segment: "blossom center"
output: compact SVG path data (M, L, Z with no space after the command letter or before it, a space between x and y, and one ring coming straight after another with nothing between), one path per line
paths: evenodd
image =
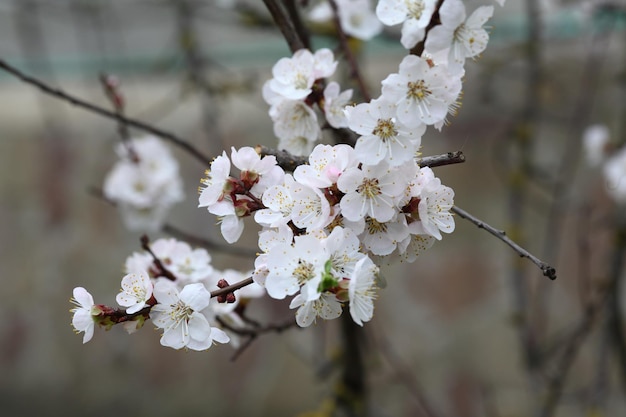
M409 17L418 20L420 19L423 12L425 8L424 2L421 0L416 1L414 0L405 0L405 2L407 9L407 13Z
M385 233L387 230L387 225L384 223L379 222L375 219L370 217L367 217L366 221L366 225L368 233L372 235L379 233Z
M308 81L307 77L303 74L301 73L297 73L294 80L294 84L297 90L298 89L303 89L303 90L308 88Z
M311 263L304 261L300 259L298 262L298 266L294 269L292 274L297 280L299 285L304 285L308 281L314 277L315 268Z
M191 308L181 301L179 301L175 304L170 305L171 309L170 313L169 313L171 321L176 325L184 321L186 324L189 320L189 319L193 312Z
M378 136L384 143L389 139L394 138L398 133L395 128L395 124L392 117L388 119L378 119L377 125L372 132L373 135Z
M358 186L357 191L358 193L362 194L367 198L373 198L382 193L380 188L378 179L374 178L373 179L365 178L362 183L362 184Z
M415 82L411 81L407 83L408 90L407 91L407 99L414 99L420 101L427 99L433 92L429 89L424 80L419 80Z

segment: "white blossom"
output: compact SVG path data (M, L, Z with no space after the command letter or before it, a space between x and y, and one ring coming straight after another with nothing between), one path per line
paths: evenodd
M338 83L333 81L328 84L324 90L324 111L327 122L333 127L338 128L343 128L348 127L346 115L344 108L350 103L353 93L352 89L340 92L340 87Z
M70 301L76 306L70 310L73 314L72 321L72 325L76 333L84 332L83 339L83 345L92 339L94 333L95 325L94 317L101 311L94 305L93 297L84 287L76 287L73 291L73 297Z
M354 155L354 148L345 144L333 145L318 144L309 155L309 164L301 165L296 168L293 175L298 182L312 187L324 188L329 187L336 183L341 174L348 168L357 166L358 162Z
M369 257L364 257L357 262L353 273L350 278L348 289L349 297L349 310L352 318L358 325L363 326L363 322L369 322L373 315L374 306L373 302L376 297L375 288L376 290L376 279L379 270L377 266L373 263Z
M291 302L289 307L293 309L297 307L298 309L296 313L296 323L301 327L308 327L319 317L328 320L338 318L342 312L342 306L333 293L323 293L319 298L312 300L308 300L301 294L297 295Z
M459 95L462 86L460 77L451 75L444 65L435 65L431 66L428 60L412 55L407 55L399 65L399 73L390 75L382 81L382 96L398 106L397 115L401 122L410 127L415 127L421 124L433 125L445 121L450 106L454 105Z
M622 205L626 204L626 147L624 147L608 158L603 167L603 172L606 182L606 188L608 193L618 204Z
M268 293L272 298L282 299L301 290L306 300L312 300L319 297L318 286L321 280L325 265L329 258L326 250L319 239L310 235L304 235L295 237L293 245L281 243L272 246L267 254L266 261L267 268L269 272L265 282L265 286Z
M478 8L466 19L466 11L462 0L445 0L439 11L441 24L433 28L429 33L425 43L425 51L434 53L449 48L448 66L453 74L462 73L465 59L475 57L485 50L489 39L489 33L482 27L493 14L493 6L482 6Z
M115 202L119 209L126 227L132 230L144 230L153 231L159 229L172 205L183 199L182 179L180 177L178 164L167 147L158 138L151 136L131 139L127 145L119 144L116 150L120 158L105 178L103 189L105 197ZM129 146L133 153L129 152Z
M610 133L608 127L604 125L597 124L587 127L583 133L583 148L585 152L585 156L588 164L593 167L599 166L607 157L606 152L607 145L609 144L610 138Z
M368 103L363 103L347 109L349 128L361 135L355 144L355 157L361 162L368 165L374 165L384 160L392 166L398 166L412 159L421 144L421 137L425 131L426 125L422 124L409 128L396 118L397 108L395 104L381 97Z
M436 4L436 0L379 0L376 10L376 14L383 24L390 26L403 23L401 31L401 44L407 49L413 48L416 44L424 39L425 33L425 29L428 25L435 9Z
M124 276L121 283L122 291L116 295L116 302L123 307L127 307L126 312L130 314L136 313L146 306L147 301L151 298L153 290L153 286L148 273L143 271L131 273Z
M207 319L201 312L209 306L210 294L201 283L188 284L179 292L175 284L166 280L158 280L154 287L154 295L158 303L152 307L151 317L155 326L164 330L161 340L161 345L179 349L184 347L194 350L205 350L211 347L214 341L225 344L230 338L220 329L211 327Z
M387 164L381 163L375 166L363 166L362 169L354 168L348 168L338 180L337 185L340 190L345 193L340 202L341 212L346 219L355 221L368 215L381 222L389 221L397 212L396 203L401 198L406 185L405 181L401 176L399 171L390 169Z
M434 178L425 185L421 193L418 208L420 220L425 231L432 236L439 240L443 239L440 232L449 233L454 232L455 226L454 219L450 211L453 205L454 191L450 188L441 184L440 178Z

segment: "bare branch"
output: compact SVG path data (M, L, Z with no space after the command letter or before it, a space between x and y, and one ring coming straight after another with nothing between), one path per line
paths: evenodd
M276 150L261 145L257 145L256 150L261 156L272 155L276 157L278 165L284 169L293 172L297 166L307 164L308 162L308 158L303 156L296 156L284 150ZM465 157L461 150L444 154L423 157L417 161L420 167L435 167L460 163L465 162Z
M300 37L292 22L284 9L278 0L263 0L267 8L286 41L287 41L289 47L292 52L296 52L298 50L302 49L306 46Z
M357 82L361 95L363 98L364 102L369 102L371 99L368 89L362 76L356 59L349 45L347 36L343 30L339 17L338 7L335 0L329 0L329 3L333 11L333 22L338 35L340 45L350 68L350 77Z
M453 206L451 210L462 218L466 219L474 224L479 228L483 229L504 242L511 247L514 251L518 253L520 257L526 258L533 262L542 271L543 275L552 280L556 279L556 269L542 261L533 255L509 238L504 231L495 228L456 206Z
M59 89L51 86L40 80L24 73L0 58L0 68L18 78L22 81L36 87L44 93L65 101L73 105L107 118L112 119L129 126L151 133L169 141L187 152L198 160L204 165L208 165L212 162L208 156L204 155L187 141L172 133L162 130L144 122L130 118L78 98Z
M223 288L218 289L211 292L211 298L217 297L221 295L226 295L253 283L252 276L245 279L236 283Z

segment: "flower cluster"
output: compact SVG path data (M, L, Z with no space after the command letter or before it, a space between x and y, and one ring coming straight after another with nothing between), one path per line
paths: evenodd
M137 252L128 257L125 263L125 275L121 282L121 290L116 297L116 301L125 310L121 311L102 305L95 305L92 296L82 287L74 289L73 327L79 332L84 332L84 344L92 338L96 324L107 327L120 322L130 334L142 326L149 315L156 327L163 330L160 344L177 349L207 350L214 342L228 343L231 337L219 327L218 318L230 322L239 322L236 311L240 300L263 296L265 292L260 286L253 284L229 294L228 299L221 300L212 298L209 289L217 289L231 282L240 281L247 275L233 270L219 271L212 267L210 255L202 248L193 249L187 243L173 239L160 239L150 244L150 252Z
M220 219L222 236L229 244L238 241L244 229L244 218L249 217L259 226L258 239L259 253L249 274L213 269L209 253L172 238L155 241L146 252L135 253L128 258L117 301L123 310L97 305L83 287L74 290L73 326L89 341L95 325L107 326L120 323L132 333L149 317L162 332L161 343L167 347L206 350L215 342L224 343L237 338L232 329L243 322L238 299L268 295L276 300L289 297L297 325L307 327L319 319L337 319L346 309L358 326L372 319L378 287L381 261L396 258L411 262L456 227L451 210L455 191L444 185L429 167L420 165L422 138L430 125L440 131L458 108L466 58L476 58L485 48L489 37L484 25L493 13L493 6L481 6L468 16L461 0L380 0L374 14L368 0L336 0L341 28L347 35L365 40L379 32L382 25L403 24L401 43L408 49L425 40L423 56L408 55L399 63L398 70L381 81L381 96L364 103L352 104L352 90L344 90L332 79L338 63L330 49L296 51L293 56L280 59L272 69L272 77L263 86L263 97L267 103L279 148L298 156L308 156L305 163L286 173L274 157L247 146L222 153L211 162L199 189L198 204ZM152 229L161 224L163 210L181 197L176 163L155 138L132 141L134 160L124 146L119 151L123 159L106 179L105 194L127 211L127 206L142 214L150 214ZM321 143L321 126L351 130L357 136L354 145ZM311 19L320 21L334 17L330 3L322 2L311 11ZM254 283L234 292L210 295L212 290L228 287L229 283Z
M279 139L279 147L288 151L295 155L305 155L309 154L315 143L320 139L321 131L314 105L319 102L323 103L323 110L330 125L337 128L346 126L345 116L342 108L347 105L352 96L352 90L341 92L338 84L333 82L324 87L324 79L333 75L337 65L332 52L328 49L321 49L313 54L305 48L294 53L293 58L282 58L274 66L272 70L273 78L267 81L263 87L263 97L270 106L269 114L274 124L274 133Z
M131 140L124 144L120 144L115 148L120 159L106 177L103 188L104 196L115 203L119 209L125 224L130 230L154 231L160 228L169 210L172 205L183 200L182 181L180 177L178 163L169 150L158 137L147 136Z

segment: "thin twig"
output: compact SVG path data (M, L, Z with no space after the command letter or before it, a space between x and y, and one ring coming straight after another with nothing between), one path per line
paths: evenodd
M165 223L161 228L161 231L179 239L184 240L197 246L200 246L208 250L212 251L228 253L230 255L245 257L256 257L257 251L253 249L235 247L230 245L222 244L185 232L173 225ZM104 194L101 188L95 187L89 187L87 191L90 194L113 206L117 206L117 203L107 198Z
M504 231L495 228L472 215L457 206L453 206L451 210L462 218L466 219L476 225L477 227L485 230L505 243L518 253L520 257L526 258L533 262L542 271L543 275L552 280L556 279L556 269L542 261L509 238Z
M559 362L558 363L553 374L548 380L547 391L543 405L539 412L539 417L548 417L552 416L560 399L565 381L568 373L584 340L591 330L597 316L598 311L603 302L600 302L594 306L588 309L578 326L576 328L567 344Z
M211 298L217 297L221 295L225 295L233 292L237 290L253 283L254 282L252 277L248 277L236 283L223 288L218 289L211 292Z
M397 353L393 348L392 344L388 342L386 335L381 335L382 331L378 328L377 335L372 335L372 339L379 351L396 373L397 378L402 381L404 385L409 391L415 399L423 414L429 417L436 417L440 415L434 411L432 406L427 398L421 385L415 376L415 372L411 372L411 369Z
M99 115L156 135L169 141L187 152L205 165L210 165L211 159L205 155L185 140L174 134L155 127L149 124L119 114L78 98L59 89L53 87L38 79L26 74L9 64L0 58L0 69L1 69L13 75L24 82L38 88L44 93L65 101L73 105Z
M260 335L271 332L280 333L293 327L295 327L296 322L292 319L280 324L271 324L258 327L251 329L239 328L232 326L219 316L215 317L219 324L225 329L230 331L238 335L247 337L246 341L242 344L238 348L231 358L231 361L236 361L244 351L248 349L252 344Z
M170 271L166 268L158 257L154 253L151 248L149 239L146 235L142 235L140 239L142 248L152 256L153 262L159 270L159 276L163 276L168 279L172 281L176 281L177 277Z
M335 0L329 0L329 3L333 11L333 20L338 36L340 45L350 68L350 77L357 82L362 97L364 102L368 102L371 100L371 96L369 92L366 84L360 72L358 63L349 45L347 36L343 30L339 16L338 7Z

